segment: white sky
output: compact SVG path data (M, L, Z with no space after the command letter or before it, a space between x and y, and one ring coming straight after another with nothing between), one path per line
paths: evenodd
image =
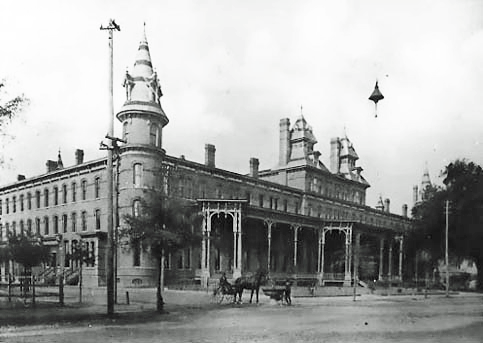
M449 161L464 157L483 165L483 1L461 0L428 0L300 1L277 0L253 1L45 1L3 0L0 4L0 78L6 78L11 91L23 93L32 100L30 107L10 129L16 138L6 143L3 153L10 161L0 171L0 184L12 183L18 173L29 177L44 173L46 159L55 159L60 147L65 167L74 164L75 148L84 148L87 161L103 156L97 147L107 131L108 115L108 33L98 29L112 17L122 28L115 34L114 53L114 106L117 113L125 99L121 84L126 67L132 68L145 21L152 60L158 72L164 94L161 103L170 121L164 130L163 144L168 154L175 156L183 154L190 160L204 162L204 143L216 144L217 167L241 173L248 173L250 156L260 158L260 169L272 168L278 161L279 120L288 116L293 124L303 104L303 114L313 128L324 163L329 167L329 138L347 133L360 157L359 163L372 187L368 189L367 205L374 206L379 195L391 198L391 212L400 213L403 202L412 205L412 186L420 183L426 161L433 180ZM377 78L385 98L378 105L378 119L374 118L374 104L368 100ZM120 125L116 123L116 133L120 136Z

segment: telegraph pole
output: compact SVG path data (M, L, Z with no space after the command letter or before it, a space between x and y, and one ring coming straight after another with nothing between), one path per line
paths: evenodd
M449 297L449 267L448 246L448 226L449 206L449 200L446 200L445 207L445 215L446 219L445 232L445 254L446 274L446 297Z
M113 145L111 140L107 149L108 153L107 162L107 234L107 242L106 246L107 250L106 263L107 275L106 279L107 291L107 315L114 315L114 252L113 248L114 244L113 225ZM107 136L112 137L114 136L114 120L113 97L113 31L120 31L120 27L116 24L114 20L110 19L107 27L100 26L100 30L107 30L109 34L109 127Z

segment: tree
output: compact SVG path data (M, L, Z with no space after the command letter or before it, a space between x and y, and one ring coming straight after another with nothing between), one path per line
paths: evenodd
M18 113L22 110L23 106L28 104L29 100L22 95L16 96L10 99L8 94L5 89L5 82L3 79L0 83L0 137L6 136L5 128ZM0 163L3 162L3 157L4 156L0 155Z
M149 250L153 257L157 258L158 267L157 292L157 310L162 313L164 310L164 303L162 295L162 291L164 276L164 260L166 255L177 251L183 248L199 242L200 236L194 228L200 227L200 217L197 205L177 197L169 197L161 193L157 193L147 201L142 201L142 210L136 215L126 215L124 218L128 226L121 231L121 237L126 237L132 247L141 245L144 250Z
M47 262L50 256L48 247L44 246L40 239L41 238L31 234L24 234L20 235L10 234L8 238L8 242L6 247L5 256L9 259L20 264L24 267L25 272L31 272L31 268L39 265L43 262Z
M483 289L483 249L480 249L483 245L483 169L478 165L465 159L452 161L442 172L444 187L432 189L429 199L417 205L413 210L413 215L416 220L416 229L409 238L408 246L415 250L425 250L430 253L433 263L444 256L445 248L445 202L450 200L451 208L449 219L449 233L448 237L449 251L459 258L468 258L474 261L478 270L478 286Z

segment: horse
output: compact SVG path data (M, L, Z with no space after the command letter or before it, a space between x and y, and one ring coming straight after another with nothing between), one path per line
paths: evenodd
M234 283L235 292L235 296L234 300L236 301L236 297L238 293L238 295L240 304L242 300L243 289L251 290L250 304L252 301L253 295L256 291L256 302L259 303L259 290L260 286L266 282L267 278L267 273L263 271L258 271L252 276L243 276L236 279Z

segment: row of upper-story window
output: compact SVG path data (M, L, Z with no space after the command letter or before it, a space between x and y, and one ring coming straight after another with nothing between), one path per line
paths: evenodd
M363 205L365 202L364 191L358 190L335 183L325 183L315 176L311 181L308 189L312 192L323 195L333 198L341 200L348 201Z
M25 194L14 195L0 200L0 215L2 215L4 210L6 214L15 213L18 211L30 210L34 208L38 209L42 207L56 206L61 204L65 204L78 201L78 197L82 200L87 200L88 196L88 184L87 180L81 180L80 185L80 194L78 194L78 186L76 182L72 182L69 187L69 184L55 185L52 189L46 188L32 192L28 192ZM94 179L94 198L96 199L100 198L101 190L101 181L99 176Z
M161 148L161 130L158 124L154 123L149 124L149 144L159 148ZM128 142L129 142L129 121L125 120L123 124L123 139Z
M89 216L87 211L81 211L79 217L77 212L73 212L69 215L67 214L49 216L45 216L41 218L37 217L33 219L21 220L18 223L18 227L16 221L8 222L0 224L0 240L1 240L7 237L9 233L14 234L23 234L28 233L43 236L55 235L61 233L85 231L89 230L89 224L94 225L94 230L101 230L101 212L99 208L93 211L93 216Z

